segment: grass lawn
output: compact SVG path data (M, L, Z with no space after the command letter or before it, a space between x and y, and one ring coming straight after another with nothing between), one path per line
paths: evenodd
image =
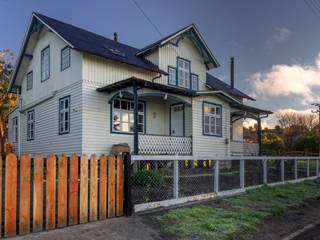
M264 186L263 187L247 191L247 194L233 198L225 199L218 201L214 201L203 204L171 210L165 213L151 217L154 222L161 225L163 231L173 235L173 239L247 239L260 229L259 228L266 218L276 215L281 215L284 211L295 207L302 206L320 198L320 178L313 180L307 180L303 182L292 184L286 184L272 187Z

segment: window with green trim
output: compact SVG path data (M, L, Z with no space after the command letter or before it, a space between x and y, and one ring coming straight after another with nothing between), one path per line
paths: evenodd
M70 49L69 47L65 47L65 48L61 50L61 71L69 67L70 67Z
M220 105L218 105L211 103L204 103L203 108L203 119L203 125L204 129L203 130L204 134L209 135L221 136L222 128L222 120L221 122L222 114L222 109Z
M179 87L190 88L190 62L186 60L179 58L178 59L178 85Z
M49 46L47 47L41 51L41 81L43 81L47 80L50 76L50 50Z

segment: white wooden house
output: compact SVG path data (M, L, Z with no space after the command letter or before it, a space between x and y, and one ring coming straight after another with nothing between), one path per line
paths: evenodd
M8 91L21 93L19 104L9 115L9 140L16 154L31 153L95 154L109 153L113 144L128 143L135 154L167 154L222 155L241 154L250 148L242 140L242 118L254 117L260 124L260 119L272 112L251 107L243 104L243 99L255 100L230 85L225 83L206 72L220 65L194 25L190 25L142 49L138 49L118 42L117 36L112 40L37 13L33 13L17 61ZM258 153L257 144L251 144L251 152Z

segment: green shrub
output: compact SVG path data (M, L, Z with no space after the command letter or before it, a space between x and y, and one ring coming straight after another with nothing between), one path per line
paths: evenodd
M132 183L138 185L150 187L157 187L163 184L163 178L162 174L157 171L151 170L139 170L133 174L131 178L132 178Z

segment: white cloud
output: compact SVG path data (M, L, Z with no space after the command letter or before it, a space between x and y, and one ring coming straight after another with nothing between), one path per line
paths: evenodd
M252 84L256 93L260 95L264 98L272 96L289 96L293 95L299 97L300 103L305 106L320 99L314 91L314 87L320 87L320 52L319 55L316 57L314 65L301 65L297 64L291 65L273 65L270 71L262 73L263 72L259 72L252 75L249 80Z
M294 33L287 28L285 27L278 27L274 29L274 32L272 36L267 41L267 47L268 49L272 49L275 44L278 43L282 42L288 39L288 37L292 35Z

